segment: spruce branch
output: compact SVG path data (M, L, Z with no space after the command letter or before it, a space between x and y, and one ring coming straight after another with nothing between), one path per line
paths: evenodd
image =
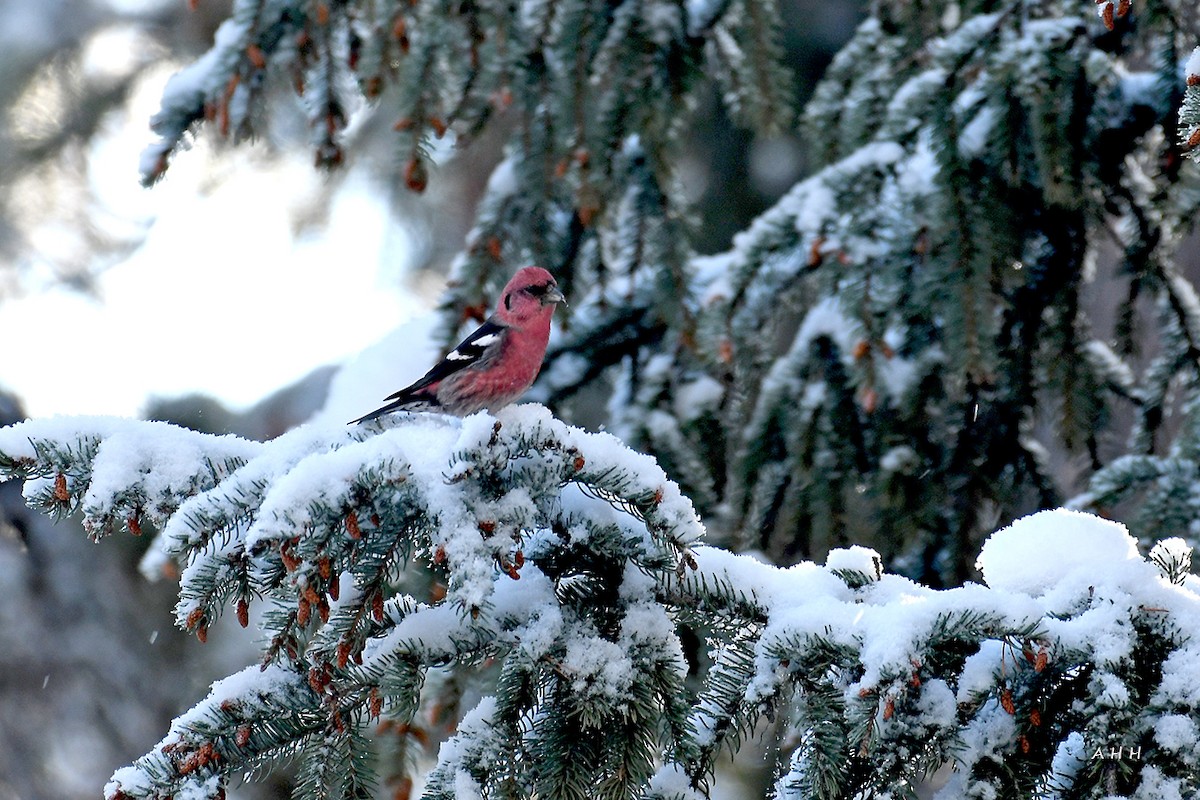
M1179 127L1180 142L1188 157L1194 160L1200 159L1200 55L1200 46L1194 51L1185 69L1186 87L1183 102L1179 111Z
M835 551L823 567L807 562L786 570L698 543L701 527L690 505L652 460L629 451L615 437L572 429L534 405L458 420L418 415L352 430L303 431L248 449L245 462L186 503L227 509L239 519L220 535L199 536L184 576L182 625L202 633L220 604L265 602L266 660L215 685L208 698L180 717L156 750L114 776L108 797L221 796L230 777L300 755L300 797L364 797L379 775L369 728L380 719L404 734L422 723L431 668L483 679L491 694L466 715L429 780L428 797L451 797L466 789L491 796L697 797L707 792L719 753L742 746L764 718L791 729L776 795L825 797L912 787L943 764L957 762L953 791L986 785L999 794L1026 793L1052 779L1084 791L1135 790L1162 778L1186 791L1193 780L1176 755L1180 739L1153 730L1182 730L1200 718L1190 673L1200 609L1183 543L1165 543L1142 560L1121 526L1068 512L1046 512L993 535L979 560L987 584L938 591L881 571L879 554L861 547ZM96 425L95 421L27 423L0 431L5 469L32 479L65 467L101 486L145 481L137 460L102 457L109 442L141 437L149 449L184 438L195 446L173 474L205 474L213 455L243 446L147 423ZM1136 741L1144 762L1068 771L1059 754L1081 742ZM1039 564L1022 553L1022 541L1046 542L1044 527L1085 531L1090 550L1078 567L1066 558ZM680 623L700 624L715 653L694 699L684 689L688 666L677 630ZM448 590L419 601L412 591L427 571L446 578ZM91 457L87 467L38 459L38 453ZM178 515L194 485L170 482Z
M691 505L650 459L628 451L615 437L571 429L536 407L524 407L496 419L482 414L463 423L432 416L340 430L301 429L265 445L193 434L163 425L85 420L12 426L0 435L5 470L35 481L62 468L80 477L79 491L123 509L131 487L146 487L145 454L175 465L154 484L154 513L169 514L155 552L184 562L178 623L203 638L225 606L234 605L244 626L250 602L267 601L263 622L269 641L263 666L216 686L211 697L185 716L157 750L113 779L110 797L163 797L185 790L216 797L229 777L291 753L302 752L301 797L365 797L375 775L362 731L381 714L404 726L418 713L426 673L431 667L475 668L492 660L522 662L537 689L528 712L536 720L565 709L587 735L581 739L544 723L530 752L589 744L570 773L552 770L550 760L523 781L578 789L592 767L610 776L606 796L628 797L648 778L663 741L677 750L684 713L677 695L686 669L671 619L661 607L635 598L685 568L701 528ZM401 591L423 567L445 573L449 592L426 604ZM627 670L613 674L586 656L596 647L629 654ZM525 737L523 724L509 727L505 746ZM609 605L622 591L630 595L625 610Z

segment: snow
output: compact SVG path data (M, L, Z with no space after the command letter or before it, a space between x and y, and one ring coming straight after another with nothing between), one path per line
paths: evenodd
M712 255L700 255L693 258L689 265L693 273L693 286L697 287L701 307L705 308L713 304L727 300L733 295L731 268L734 260L733 253L729 252Z
M498 710L497 699L492 696L485 696L457 723L455 735L442 744L438 756L438 771L449 775L453 796L458 800L472 800L484 798L483 790L464 764L468 764L481 754L493 749L497 731L495 720Z
M516 160L510 156L503 159L493 170L488 180L486 191L488 195L499 197L513 195L518 189L520 184L516 170Z
M161 744L185 741L193 728L208 719L213 709L218 709L232 701L239 701L255 707L277 702L276 698L298 691L304 691L307 680L288 667L275 664L259 665L255 664L212 683L208 697L194 708L179 717L173 722L170 732Z
M839 212L834 185L854 181L857 174L870 168L886 169L906 157L905 149L893 142L875 142L863 146L842 160L826 167L812 177L798 183L773 207L755 219L749 227L734 236L731 251L726 255L701 257L699 261L707 278L707 302L719 295L730 296L730 289L712 273L722 270L735 271L758 260L749 255L761 242L773 240L777 227L789 224L806 240L821 234L831 215ZM774 291L768 282L759 284L774 299ZM762 269L771 269L772 263L762 264Z
M1111 708L1121 708L1127 706L1131 699L1128 687L1119 677L1108 672L1097 672L1092 679L1094 685L1088 688L1101 705Z
M1185 73L1189 76L1200 76L1200 47L1196 47L1192 52L1185 66Z
M884 141L867 143L837 163L826 168L827 171L849 175L855 174L867 167L878 167L896 163L906 156L904 148L896 142Z
M804 606L804 599L828 595L850 598L849 590L840 579L810 562L805 562L786 568L778 568L751 555L731 553L715 547L699 546L692 551L699 567L697 579L703 578L731 586L744 593L750 601L764 608L786 608L790 606Z
M724 11L729 6L729 0L685 0L685 6L687 25L687 34L689 38L694 38L702 35Z
M1154 738L1160 746L1167 750L1182 754L1194 752L1200 732L1196 721L1189 717L1181 714L1168 714L1159 718L1154 726Z
M130 766L117 770L105 788L105 797L111 797L119 790L133 796L152 796L151 787L159 786L152 777L157 772L161 772L169 758L162 750L168 747L168 752L180 745L198 745L208 740L207 730L231 708L248 717L286 707L287 700L308 691L306 678L285 666L269 664L250 666L212 684L209 695L194 707L174 720L167 735L149 756ZM184 784L175 796L212 798L217 795L202 791L206 782L219 780L220 775L210 775ZM214 782L209 788L217 788Z
M1168 537L1155 543L1149 553L1151 560L1160 561L1166 564L1180 563L1185 567L1190 567L1193 553L1192 548L1185 540L1179 537Z
M351 441L354 431L346 428L327 429L313 424L293 429L264 446L228 479L212 489L187 499L165 525L161 534L146 553L140 566L142 573L152 578L160 576L163 568L172 558L181 559L190 548L202 542L202 537L220 519L228 526L242 518L261 501L265 490L314 450L326 450L341 442Z
M883 561L878 552L873 549L857 545L846 548L837 548L830 551L826 559L826 567L831 570L837 570L861 573L871 578L877 579L881 577Z
M680 7L674 3L655 2L644 5L643 24L648 31L650 40L664 50L682 38L684 23ZM689 29L694 23L691 13L692 8L688 8L687 22ZM698 0L688 0L693 8Z
M38 455L37 443L73 441L76 437L100 439L122 429L130 424L139 424L132 421L112 417L92 416L69 416L58 415L37 420L24 422L0 428L0 451L13 458L36 459Z
M701 375L680 384L675 394L674 401L675 416L681 424L685 424L717 410L725 393L725 388L720 382L706 375Z
M658 796L672 798L676 800L708 800L708 793L694 789L688 776L681 766L673 763L669 763L662 766L651 779L649 784L650 796Z
M1172 702L1193 706L1200 705L1200 645L1189 643L1170 654L1163 663L1163 678L1152 700L1155 704Z
M438 414L412 419L404 418L397 427L361 441L353 441L335 450L313 452L303 457L272 482L260 505L257 519L246 535L246 546L252 550L259 548L264 541L289 538L295 535L296 528L311 524L306 510L323 506L338 508L349 505L347 496L366 465L399 462L401 474L410 471L423 491L438 492L445 482L437 462L425 457L430 453L448 453L458 437L458 431ZM350 439L349 428L342 437Z
M14 458L40 460L39 449L48 445L71 445L73 462L83 453L91 456L90 463L73 463L66 487L74 498L81 492L85 528L94 536L105 534L112 523L123 525L129 519L162 525L186 497L212 487L217 480L257 453L262 445L230 436L212 436L161 423L106 417L58 417L23 422L0 429L0 451ZM44 473L26 482L24 493L30 501L49 490L53 484L55 471L66 470L66 465L44 463L37 468ZM80 478L87 481L86 487L74 485Z
M234 16L225 20L216 30L213 46L202 56L170 78L162 91L162 108L151 120L152 128L195 109L202 108L209 97L217 96L226 80L228 62L239 54L250 35L250 20ZM172 136L164 136L145 149L139 161L139 174L152 175L158 171L157 165L172 145Z
M1161 769L1151 764L1146 764L1140 774L1141 780L1136 790L1132 796L1132 800L1195 800L1195 785L1192 777L1174 778L1164 775Z
M930 54L936 57L953 59L955 55L974 46L979 39L995 28L1003 16L999 12L998 13L980 14L971 17L946 36L932 41L929 46Z
M921 463L920 458L916 451L908 445L899 445L886 451L880 459L880 470L886 473L896 473L907 474L913 472Z
M958 148L961 155L967 158L974 158L981 157L988 152L993 137L992 133L997 123L999 115L995 107L988 105L979 110L961 130L958 141Z
M455 771L454 793L455 800L483 800L484 797L482 789L479 784L471 774L465 770L459 770Z
M914 108L924 104L924 98L944 88L947 77L945 70L937 66L921 71L903 83L888 102L886 117L890 119L896 118ZM910 128L914 129L919 126L921 119L913 117Z
M648 601L632 602L626 609L622 624L622 641L631 645L640 643L650 644L658 648L675 643L675 624L661 605Z
M813 341L819 337L828 337L839 349L843 362L850 366L853 360L853 347L859 336L860 326L845 314L838 299L834 297L824 297L807 312L795 337L791 352L796 353L807 352Z
M956 752L956 759L962 764L971 765L981 760L992 760L1002 765L1014 746L1018 730L1015 717L1002 710L997 700L991 699L985 703L984 708L967 722L960 735L962 748ZM936 795L937 800L968 796L965 792L954 791L954 780ZM966 769L955 774L965 779Z
M574 511L598 524L618 524L646 557L656 559L665 545L656 538L665 534L682 546L701 537L703 530L692 506L650 457L630 451L610 434L594 434L564 425L539 406L512 406L494 417L483 412L461 419L438 414L397 414L369 427L310 423L250 452L247 462L220 485L187 499L142 563L145 571L158 574L169 559L181 560L216 532L224 532L224 541L196 556L183 575L183 587L193 597L205 596L198 582L211 570L222 571L227 555L240 546L257 558L299 535L328 537L328 515L352 506L366 474L406 489L403 501L428 516L432 548L443 552L452 571L449 592L454 607L484 609L495 600L496 587L514 582L496 566L510 559L514 539L537 525L537 512L553 495L566 511ZM544 448L558 440L575 475L567 489L556 481L520 485L496 498L479 498L462 479L477 472L474 453L504 453L524 436L534 436ZM432 612L409 615L393 635L424 640L435 634L438 648L451 647L445 637L454 626L444 618L424 629ZM657 499L639 515L609 501L605 482L617 482L633 497ZM102 480L118 487L129 480L129 469L141 469L114 461ZM294 585L303 586L314 566L302 560L289 576ZM584 496L576 482L597 476L601 498ZM491 520L496 536L480 536L480 520ZM516 458L509 469L535 468L538 462ZM185 621L193 606L182 602L176 616ZM539 625L551 625L550 638L561 628L561 622L550 620ZM535 639L547 640L544 629Z
M553 590L532 564L525 567L519 595L512 594L516 582L496 566L509 558L516 537L537 527L537 511L553 498L567 511L598 525L616 524L639 546L640 558L661 560L661 553L700 539L704 531L690 503L650 457L631 451L610 434L593 434L562 424L541 406L512 406L495 417L483 412L461 419L435 414L398 414L372 426L309 423L265 444L200 434L161 423L103 418L69 418L23 423L0 430L0 452L34 460L36 473L58 469L41 461L37 443L51 437L58 445L94 451L84 507L99 516L134 503L159 520L174 512L142 563L146 572L158 575L169 560L187 561L178 618L183 623L206 592L205 576L228 574L229 557L243 549L251 555L252 570L270 569L279 542L306 536L328 536L328 515L352 506L366 470L380 471L413 493L408 500L430 520L432 547L443 551L451 568L450 604L405 616L388 641L420 641L425 648L454 652L450 632L461 626L455 616L464 608L478 608L501 619L527 620L532 627L522 633L539 652L561 638L562 619L544 610L553 606ZM633 615L625 637L629 641L673 642L673 626L658 606L642 606L642 599L653 596L653 584L635 570L626 580ZM616 698L628 683L628 666L607 654L603 666L587 663L594 634L576 631L575 669ZM534 484L517 486L497 497L479 498L466 479L488 465L491 452L502 455L498 467L534 470ZM288 577L293 585L304 586L313 567L302 559ZM508 457L509 449L531 439L546 453ZM565 488L555 472L538 471L553 463L558 452L570 477ZM511 535L481 536L480 519ZM48 477L38 476L26 485L45 491ZM302 545L296 553L320 551L320 543ZM584 481L594 484L591 497L580 491ZM636 500L637 507L620 500L617 490ZM346 597L356 589L346 580Z
M444 663L480 643L538 662L548 658L572 690L606 709L621 710L650 659L683 677L688 669L661 591L702 587L756 620L744 633L754 667L743 688L745 703L771 702L812 643L850 654L855 666L836 684L847 704L875 704L882 735L899 735L903 723L930 732L959 728L960 704L973 711L961 732L963 764L1004 759L1013 749L1019 723L999 705L996 686L1021 655L1007 632L1030 631L1030 646L1053 661L1094 664L1087 691L1102 708L1139 714L1128 676L1141 614L1175 642L1149 705L1155 708L1187 708L1200 701L1200 598L1192 585L1172 583L1119 524L1077 511L1051 510L1025 517L988 537L977 562L987 584L937 591L897 575L881 574L880 554L861 545L832 550L823 566L806 561L786 569L699 543L704 530L692 507L652 458L629 450L615 437L567 426L539 405L527 404L459 419L436 414L396 415L371 426L310 424L267 444L196 434L156 423L88 418L24 423L0 430L0 451L37 458L39 439L98 439L89 495L97 506L114 503L131 484L168 505L193 492L167 526L160 554L185 555L215 523L229 536L197 553L184 574L184 591L193 590L206 565L222 565L237 546L267 552L282 538L328 536L317 516L347 507L365 469L383 470L410 488L431 523L430 544L444 551L451 581L447 602L427 606L401 596L389 601L386 630L366 643L363 670L386 670L394 657L415 655L424 663ZM519 545L534 555L567 541L585 545L589 530L623 538L630 557L619 585L623 616L615 639L557 596L570 580L552 581L530 558L514 578L503 565ZM211 696L178 720L163 744L187 740L228 698L257 705L304 685L304 677L278 667L261 674L255 666L215 685ZM976 652L968 654L960 675L918 675L929 640L968 620L984 633ZM1194 741L1195 721L1179 714L1147 720L1159 745L1174 752ZM204 491L192 482L216 456L242 463L222 484ZM645 569L643 560L691 546L696 570ZM720 708L700 705L689 724L702 745L719 729ZM482 494L475 479L494 469L508 470L511 490ZM884 720L883 702L908 696L918 716ZM1186 542L1173 541L1155 548L1160 560L1183 564L1190 555ZM117 774L116 782L132 787L146 777L135 766ZM1061 750L1055 766L1065 776L1072 770L1071 750ZM941 795L951 798L969 778L964 769ZM443 764L461 747L475 747L469 735L443 753ZM563 531L545 529L545 513L559 514ZM870 577L864 586L847 584L847 570ZM493 521L496 536L480 536L482 519ZM618 488L639 505L612 502ZM354 597L353 576L346 576L346 598ZM664 786L675 779L668 769L659 779ZM301 581L303 566L289 577Z
M762 398L755 408L755 415L770 414L777 403L793 403L798 394L801 408L817 408L826 401L824 382L801 381L797 373L807 358L814 341L825 337L836 347L842 362L851 373L863 373L855 353L856 347L865 340L861 323L847 315L837 296L825 296L808 309L786 355L775 360L762 383ZM888 398L901 398L918 376L918 363L894 354L902 344L903 334L899 329L891 328L884 332L883 339L893 353L884 356L882 347L871 347L868 356L872 365L875 385Z
M633 675L633 664L624 648L617 643L609 641L598 635L579 632L573 635L568 634L565 654L559 665L565 675L571 682L573 690L580 695L604 695L614 699L626 698Z
M935 192L941 168L938 163L938 156L927 131L921 131L918 137L916 146L911 154L896 165L896 188L909 205L913 199L928 196Z
M1130 596L1119 589L1113 591L1107 586L1102 586L1101 602L1068 620L1046 619L1043 624L1046 630L1054 639L1057 646L1068 651L1086 653L1100 666L1117 666L1129 658L1136 643L1136 636L1129 619L1132 609ZM1059 591L1060 596L1077 596L1081 589L1086 590L1087 576L1083 580L1073 582L1072 591ZM1083 573L1093 575L1097 573Z
M955 695L945 680L935 678L926 681L922 684L920 696L918 700L917 709L921 719L934 727L943 728L953 728L957 713L957 703Z
M1058 746L1052 761L1050 785L1060 787L1070 787L1080 769L1084 767L1087 761L1086 747L1083 735L1078 732L1071 732ZM1052 797L1059 797L1055 793Z
M510 640L517 642L523 653L533 661L548 656L562 639L564 626L562 609L555 597L553 583L536 567L528 566L522 570L521 581L513 581L505 577L496 579L495 586L487 616L512 629Z
M369 640L363 652L364 668L369 669L386 664L388 659L397 654L421 653L425 660L435 663L452 658L458 651L457 641L469 641L469 633L459 609L448 603L435 606L420 606L388 630L386 634Z
M1189 588L1170 583L1152 562L1142 559L1122 526L1079 512L1053 511L1030 516L991 536L980 561L989 583L938 591L887 573L854 591L832 573L843 568L861 571L874 565L876 554L861 547L832 552L824 568L809 563L782 570L750 558L706 547L695 548L699 574L684 579L727 590L758 609L767 622L755 647L755 671L745 688L745 701L752 704L771 698L787 675L784 660L799 659L814 639L855 650L862 677L844 686L847 704L911 692L910 678L921 666L923 646L946 625L974 618L985 630L1034 631L1033 654L1096 665L1088 691L1102 707L1129 712L1134 700L1125 676L1138 636L1132 620L1141 614L1166 627L1178 648L1165 660L1162 681L1150 702L1157 707L1188 707L1200 702L1200 645L1191 644L1200 628L1200 596ZM1004 674L1028 667L1011 640L986 639L967 658L959 675L925 676L916 703L921 726L955 728L961 706L982 703L961 732L964 765L982 759L1003 761L1016 745L1017 720L999 706L997 691ZM1166 722L1156 734L1173 745L1183 746L1191 732L1182 721ZM702 707L693 714L692 725L701 741L714 730L716 710ZM965 795L966 773L956 773L940 798ZM1074 750L1061 750L1055 766L1061 776L1072 775Z
M617 437L607 432L590 433L557 420L545 406L529 403L505 407L494 416L502 425L529 430L539 428L556 437L560 437L564 445L576 448L586 457L582 476L603 475L612 480L618 479L639 486L656 497L651 519L647 520L653 527L666 526L673 530L678 542L685 545L697 541L703 536L704 528L690 501L682 495L677 484L669 480L654 458L631 449Z
M1004 643L998 640L984 640L976 653L969 656L965 661L959 676L956 702L964 704L971 702L976 698L993 690L1000 670L1004 651Z
M130 475L141 476L138 485L146 500L145 510L156 523L165 521L164 509L169 513L174 511L180 495L186 496L211 487L224 472L223 465L242 462L258 454L263 445L233 436L209 436L160 422L136 423L131 421L123 430L110 433L101 443L92 463L92 477L83 501L85 514L98 513L120 502L121 495L129 490Z
M1103 376L1127 392L1136 393L1136 380L1131 369L1106 343L1093 339L1085 344L1084 351L1088 359L1096 370Z
M970 585L935 593L909 580L886 574L882 580L868 585L863 593L869 604L866 608L856 607L855 623L847 633L859 640L860 656L864 666L863 676L848 692L874 688L887 680L889 675L911 673L913 660L918 658L920 643L928 640L938 626L945 621L977 611L998 616L1004 625L1019 628L1039 618L1037 605L1018 597L1001 599L982 587Z
M984 544L976 564L988 585L995 589L1037 595L1047 592L1071 573L1094 573L1106 567L1139 558L1136 542L1123 525L1081 512L1056 508L1019 519L1009 526L992 534Z

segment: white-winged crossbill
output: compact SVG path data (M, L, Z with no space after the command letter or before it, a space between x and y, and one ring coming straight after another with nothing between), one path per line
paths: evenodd
M418 381L386 398L392 402L352 422L364 422L398 410L432 410L462 416L484 409L494 411L515 401L530 387L540 371L549 337L551 320L556 304L566 302L553 277L544 269L531 266L519 270L504 288L494 313Z

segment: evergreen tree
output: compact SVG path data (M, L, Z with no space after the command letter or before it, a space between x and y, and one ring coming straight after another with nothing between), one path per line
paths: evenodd
M923 777L949 762L957 769L939 797L1190 797L1199 789L1200 578L1191 573L1191 548L1178 537L1158 543L1144 560L1124 526L1077 512L1046 510L990 537L977 561L988 584L939 591L882 571L878 553L858 546L831 551L824 564L782 569L698 543L704 529L691 504L650 457L631 451L610 434L583 432L533 404L460 419L415 414L355 428L305 426L266 444L187 431L164 423L88 418L25 422L0 430L0 471L26 479L26 500L52 515L81 511L90 536L158 530L143 565L153 575L174 560L183 565L176 619L202 640L227 608L246 627L256 606L265 638L263 661L214 684L208 697L179 717L154 751L112 776L107 798L223 798L227 780L291 758L298 764L297 797L369 798L382 777L401 798L411 792L413 753L449 718L453 732L425 780L423 798L705 798L719 754L740 744L762 719L777 719L784 757L772 793L774 797L912 796ZM688 689L689 664L680 629L703 631L712 649L697 690Z
M363 103L394 118L407 186L421 192L431 177L430 146L447 135L461 147L499 116L512 128L507 156L494 172L445 299L447 345L487 307L509 273L530 262L552 270L577 309L542 381L539 397L570 419L572 396L599 381L613 388L608 423L632 446L654 453L727 540L790 561L854 542L872 544L908 575L951 586L968 577L979 540L994 524L1071 495L1046 458L1081 457L1092 471L1120 453L1125 418L1138 416L1137 448L1154 438L1171 412L1168 388L1193 373L1194 308L1172 251L1198 205L1195 170L1181 166L1196 124L1195 88L1188 94L1180 53L1197 40L1195 15L1182 3L1100 5L1099 16L1077 0L995 3L878 4L830 68L802 117L817 169L717 257L695 258L673 169L698 92L711 74L737 118L765 133L791 123L787 83L778 58L778 7L772 2L531 3L514 12L505 4L295 3L239 1L209 54L172 80L153 126L162 138L145 154L144 179L158 180L185 133L208 118L205 132L247 137L270 108L261 101L271 80L291 79L310 117L318 164L341 164L345 121ZM1116 304L1087 295L1096 272ZM1091 318L1097 310L1117 323L1098 331Z
M0 431L0 471L25 480L28 501L55 515L80 510L91 535L157 530L146 570L183 566L177 621L202 639L227 607L243 626L260 606L264 662L216 684L151 753L113 778L108 797L221 797L227 779L296 755L300 797L366 797L381 778L408 792L415 744L448 718L455 730L425 782L425 797L690 798L705 796L717 757L771 718L781 738L775 797L910 796L929 771L957 766L941 797L1190 797L1200 790L1197 579L1189 566L1194 538L1200 306L1175 252L1200 207L1198 172L1182 156L1200 154L1200 56L1182 57L1200 38L1194 9L1180 0L878 3L828 71L801 120L817 169L716 256L696 256L674 171L692 108L711 74L738 120L765 133L793 123L772 0L468 3L236 1L210 52L169 83L142 173L157 181L189 131L247 138L271 112L269 86L290 81L309 116L319 166L340 165L353 113L392 114L406 186L419 193L436 177L431 148L444 136L463 146L498 118L512 131L444 297L446 344L485 310L514 267L536 262L556 274L574 308L535 392L558 416L537 405L459 420L410 416L352 429L303 428L265 444L113 419L31 422ZM990 529L1084 489L1074 504L1128 517L1149 555L1116 524L1066 511L1028 517L979 544ZM607 435L570 427L585 392L608 394ZM785 570L699 543L702 519L716 541L801 565ZM712 653L691 663L679 632L699 631ZM980 568L987 585L954 587Z

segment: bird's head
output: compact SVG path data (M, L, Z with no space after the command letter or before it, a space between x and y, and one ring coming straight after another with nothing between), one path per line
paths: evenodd
M556 304L565 303L565 297L558 289L556 281L548 271L539 267L531 266L523 268L517 272L504 288L497 309L497 316L509 323L523 323L544 317L548 320L552 314Z

